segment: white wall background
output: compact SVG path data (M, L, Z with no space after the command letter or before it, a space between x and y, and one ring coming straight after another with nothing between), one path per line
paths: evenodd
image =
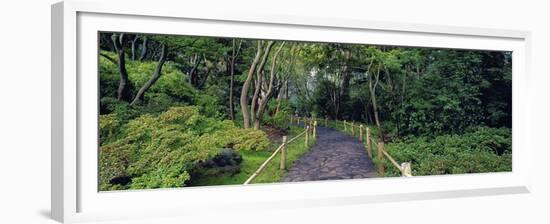
M546 128L550 123L549 115L550 77L548 71L550 44L550 8L544 1L466 0L455 1L401 0L353 1L349 0L323 1L273 0L268 2L234 0L230 1L216 0L188 0L190 5L181 11L193 10L193 7L221 8L246 7L254 11L318 17L322 16L353 19L420 23L431 24L529 30L533 33L531 73L528 78L532 84L533 95L532 118L536 123L536 134L530 138L536 145L533 161L533 185L532 194L466 198L313 208L256 213L245 216L226 213L191 216L186 222L245 223L293 223L297 222L310 223L482 223L550 223L550 149L547 145L549 133ZM0 9L0 22L2 30L0 36L0 223L57 223L49 218L50 196L50 5L56 1L51 0L20 0L16 1L4 1ZM115 223L167 223L172 220L128 221Z

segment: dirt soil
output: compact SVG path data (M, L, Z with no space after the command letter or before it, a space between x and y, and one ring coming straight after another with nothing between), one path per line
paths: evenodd
M272 126L263 126L262 129L268 136L268 140L269 138L270 142L278 143L282 143L282 137L286 135L288 135L288 130Z

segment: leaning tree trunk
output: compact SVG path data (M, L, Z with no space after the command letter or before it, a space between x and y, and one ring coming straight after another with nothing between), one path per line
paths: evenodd
M265 63L266 63L273 45L275 41L268 41L266 48L263 55L262 60L258 66L256 70L256 79L257 77L253 98L251 104L251 113L250 111L251 123L255 124L257 117L256 112L257 114L257 109L256 107L258 104L259 95L261 90L264 78L264 69ZM255 127L255 129L259 129L256 126Z
M263 77L263 71L260 71L257 76L256 79L254 87L254 91L250 107L251 108L250 113L250 119L252 124L255 124L256 120L256 107L260 92L261 88L262 81Z
M281 89L280 89L278 94L277 95L277 104L276 109L274 113L275 116L279 113L281 104L281 102L283 99L285 100L289 99L287 98L288 90L288 80L285 80L282 85Z
M162 68L166 60L167 51L167 47L163 44L161 48L161 55L151 79L146 82L143 87L141 87L131 104L132 105L134 105L140 102L143 98L144 93L160 78L161 74Z
M272 97L274 90L274 82L276 73L275 70L277 59L279 54L281 50L285 44L284 40L278 49L275 53L271 60L272 61L268 86L266 93L265 93L263 98L259 101L258 105L258 109L255 115L256 115L256 119L254 125L254 129L258 130L260 127L264 112L265 112L267 104ZM262 82L263 80L263 75L261 80ZM261 81L260 84L261 86Z
M125 100L129 97L128 84L129 83L128 79L128 75L125 64L125 54L123 46L124 40L124 34L120 34L117 38L117 34L113 34L112 37L113 45L117 54L118 57L117 66L120 78L119 81L119 85L117 91L117 99L120 100Z
M256 54L254 59L251 65L246 79L243 85L241 92L240 101L240 105L243 118L243 122L244 128L250 128L250 117L248 109L248 93L257 64L259 62L261 54L262 54L262 42L258 40L258 45Z

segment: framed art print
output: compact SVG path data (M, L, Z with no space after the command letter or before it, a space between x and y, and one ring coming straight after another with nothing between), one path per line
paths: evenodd
M184 3L154 5L147 1L133 1L131 7L123 7L122 3L66 1L52 6L52 217L63 222L115 219L124 217L179 216L208 209L239 208L264 209L315 206L321 204L367 203L467 196L524 193L529 192L529 143L525 137L529 134L528 99L529 33L524 31L438 26L322 18L304 18L279 15L259 15L245 12L221 13L200 9L182 12L169 10Z

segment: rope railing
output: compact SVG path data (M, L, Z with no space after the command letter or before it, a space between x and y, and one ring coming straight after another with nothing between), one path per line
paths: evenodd
M246 185L250 184L254 179L258 177L271 161L276 157L278 153L281 153L279 169L284 170L286 169L287 151L287 146L294 141L305 134L304 144L307 147L309 143L309 137L315 138L316 134L316 128L314 123L313 129L309 126L305 125L305 130L297 135L291 139L287 141L287 136L283 136L283 142L260 166L243 184Z
M366 124L356 123L352 121L351 122L347 121L331 120L325 117L323 122L325 127L328 127L329 122L334 122L338 127L338 124L342 124L345 132L347 132L349 127L352 136L356 136L355 128L358 128L359 135L359 139L362 143L365 138L365 141L368 155L372 160L373 156L372 149L372 145L377 146L377 158L378 162L377 167L379 174L384 175L385 169L383 162L384 158L387 158L394 167L401 172L402 176L408 177L412 177L411 162L404 162L400 164L388 153L384 146L384 142L379 142L372 137L371 133L371 129ZM317 123L317 118L293 117L291 115L291 124L295 119L298 124L302 119L304 123ZM365 132L364 138L363 136Z

